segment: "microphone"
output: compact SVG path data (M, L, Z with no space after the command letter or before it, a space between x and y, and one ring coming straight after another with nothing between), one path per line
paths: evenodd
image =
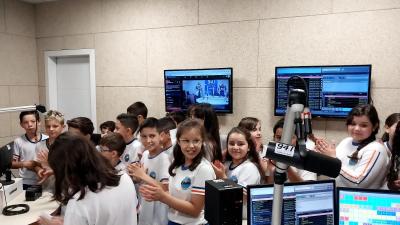
M299 147L304 149L297 150L294 146L288 145L283 143L269 142L266 153L266 157L277 162L280 162L301 169L331 177L336 178L340 174L341 166L341 162L339 159L327 156L314 151L308 150L303 146Z

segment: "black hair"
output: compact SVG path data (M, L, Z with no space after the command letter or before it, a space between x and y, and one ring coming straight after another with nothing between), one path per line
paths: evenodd
M101 138L99 143L101 146L105 146L107 147L111 150L113 150L117 151L119 157L120 156L123 154L126 147L126 144L122 136L118 133L116 133L112 132L105 135Z
M276 134L276 130L280 128L283 128L284 126L284 118L282 118L278 120L275 124L273 128L273 132L274 136Z
M176 128L176 125L173 119L169 117L163 117L158 120L157 129L159 133L164 132L164 133L168 133L171 130Z
M183 133L190 131L192 129L197 129L200 133L202 140L203 141L204 141L206 137L205 130L203 126L201 121L198 119L188 119L184 121L178 126L178 127L176 135L178 142L174 147L173 149L173 153L174 159L170 166L168 171L171 176L175 176L177 174L173 171L177 168L185 164L185 157L183 153L179 144L179 140ZM200 164L203 157L204 157L205 153L204 145L202 143L201 148L201 150L197 156L193 159L192 163L189 167L189 170L192 171Z
M40 117L38 111L34 110L30 111L22 111L19 116L20 123L22 123L24 116L29 115L34 115L36 119L37 123L38 122L40 121Z
M222 160L222 153L220 141L219 129L219 125L218 118L216 113L212 107L212 105L208 103L201 103L193 105L190 109L189 113L191 117L196 117L194 118L202 119L204 122L204 127L206 131L207 137L207 141L211 142L211 143L213 147L213 156L212 161L217 160L223 161Z
M100 125L100 129L108 129L112 132L114 132L115 128L115 122L113 121L106 121L101 124Z
M182 122L187 118L185 113L182 111L172 111L174 112L170 112L166 114L166 117L169 117L173 119L178 126L181 122Z
M254 117L244 117L246 118L242 118L238 125L238 127L240 127L245 129L250 132L254 130L259 122L260 122L260 120Z
M398 187L395 187L393 184L394 181L399 179L399 175L398 172L400 168L400 123L398 123L393 137L392 150L391 162L389 172L387 176L388 184L389 189L393 189L398 190Z
M72 127L78 129L82 134L87 135L89 134L90 135L93 133L94 129L93 123L92 122L89 118L85 117L77 117L67 121L67 123L68 127Z
M147 118L148 110L146 106L143 102L139 101L132 104L127 108L127 112L128 114L132 114L136 117L140 115L142 115L145 120Z
M81 137L68 132L66 132L57 137L49 150L48 161L50 166L54 172L55 180L55 188L54 199L65 205L76 193L81 192L77 200L82 200L85 196L88 190L94 192L98 192L107 186L119 186L120 177L115 169L106 158L103 157L95 148L93 144Z
M140 125L139 132L140 132L145 128L153 128L157 129L158 134L159 132L157 128L158 124L158 120L157 119L153 117L150 117L144 120L142 125Z
M385 126L389 128L395 124L396 123L400 121L400 113L394 113L390 115L386 118L385 122ZM382 137L383 138L381 138L383 142L385 142L389 141L389 134L386 132L385 132Z
M346 125L348 126L352 124L353 122L354 117L365 116L367 116L371 123L373 128L372 132L370 136L364 140L361 141L358 146L356 151L352 153L352 155L348 157L353 160L358 160L358 152L364 147L375 140L376 138L376 134L378 133L379 129L379 119L378 114L374 106L369 104L366 104L362 105L358 105L351 110L348 115L346 119Z
M138 128L138 122L137 117L132 114L122 113L118 115L116 119L126 128L130 128L132 131L132 135Z

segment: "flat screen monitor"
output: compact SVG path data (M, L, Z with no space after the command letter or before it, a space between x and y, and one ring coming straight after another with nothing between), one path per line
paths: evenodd
M349 188L337 188L337 196L338 216L339 225L376 224L400 224L400 194L398 191L380 190Z
M167 112L178 111L186 111L190 105L197 103L208 103L212 105L214 110L218 113L232 113L232 79L232 68L214 68L212 69L191 69L165 70L164 72L165 104Z
M289 67L275 67L275 108L274 112L276 116L284 115L287 107L287 100L288 96L287 83L288 79L293 76L300 76L306 81L308 90L308 103L311 110L312 116L323 117L342 118L346 117L352 108L360 104L368 104L370 100L371 65L347 65L343 66L311 66Z
M322 224L330 225L334 225L334 206L335 184L334 180L326 180L324 181L314 181L298 183L285 183L283 193L283 206L281 224L313 224L318 225ZM247 225L268 225L272 223L273 192L274 188L273 185L254 185L247 187L247 193L248 203L247 207L248 213Z
M14 148L14 142L11 142L5 145L0 148L0 177L2 177L4 173L5 175L6 173L6 180L0 180L0 183L4 185L7 185L13 183L13 182L11 179L11 171L10 171L12 164L12 159Z

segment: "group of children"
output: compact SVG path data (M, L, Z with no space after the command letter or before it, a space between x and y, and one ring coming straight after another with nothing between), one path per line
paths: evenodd
M80 117L67 121L69 132L62 134L65 127L63 114L51 109L45 116L45 127L47 136L38 133L39 115L35 112L22 112L20 118L21 125L27 133L15 140L14 168L20 168L20 174L24 179L24 188L46 181L55 194L55 198L64 206L64 217L55 217L51 220L41 219L42 224L137 224L152 224L207 224L204 214L205 181L220 178L231 179L244 187L244 197L247 185L272 183L276 161L265 158L266 146L262 140L260 119L245 116L228 134L225 141L220 135L217 115L209 104L197 104L190 107L187 113L188 118L179 113L172 113L161 119L147 117L147 108L141 101L128 106L127 112L117 116L115 122L108 121L100 126L103 135L98 143L91 143L90 137L94 130L93 125L88 118ZM387 118L385 125L384 145L375 139L379 128L379 119L375 108L371 105L360 105L352 109L346 121L349 137L340 142L336 147L324 139L311 136L306 143L309 149L340 159L342 163L341 173L336 179L338 186L370 188L378 189L388 187L399 191L400 185L398 174L400 162L400 114L396 113ZM317 174L290 167L287 169L289 182L298 182L317 179ZM284 120L280 119L273 128L274 141L279 142L282 135ZM295 135L292 140L292 145L296 145L297 141ZM246 217L246 203L242 214ZM54 174L55 180L47 179Z

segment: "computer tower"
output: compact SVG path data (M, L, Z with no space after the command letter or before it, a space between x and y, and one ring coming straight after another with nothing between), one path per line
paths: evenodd
M243 188L232 180L224 179L219 179L215 180L210 180L206 181L205 188L205 218L210 225L241 225L242 223L243 192Z

